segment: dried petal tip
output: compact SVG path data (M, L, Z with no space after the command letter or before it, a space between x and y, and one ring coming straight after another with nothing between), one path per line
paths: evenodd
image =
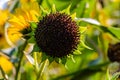
M109 44L108 53L108 57L110 61L114 62L115 61L120 62L120 43L119 43L112 45L113 44Z
M38 28L37 26L35 34L36 41L41 50L47 54L45 55L48 55L54 57L62 57L66 56L71 53L76 49L79 42L79 38L80 36L79 32L78 27L75 21L72 20L70 16L63 13L58 13L58 12L54 14L50 14L44 17L43 18L38 24Z

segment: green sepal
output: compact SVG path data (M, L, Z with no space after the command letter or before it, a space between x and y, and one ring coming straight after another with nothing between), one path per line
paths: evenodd
M30 28L31 26L32 30L35 30L37 27L37 23L35 22L30 22Z
M41 62L46 61L44 60L48 59L49 55L48 57L44 52L40 52L42 53Z
M49 10L45 10L41 5L40 8L42 12L43 15L47 15L51 12Z
M58 59L57 57L53 59L55 59L55 62L60 63L59 57Z
M32 52L40 52L40 48L36 45L38 44L35 44Z
M28 39L28 43L35 43L36 41L35 42L35 37L33 36Z
M75 63L76 62L73 56L74 55L70 55L71 60Z
M56 13L56 8L54 3L52 6L52 10L51 11L52 13Z
M79 30L82 35L86 30L87 32L87 27L79 26Z
M62 59L61 57L61 62L64 66L65 65L67 61L67 57L63 57Z
M51 63L54 61L54 58L49 56L48 59L50 64Z
M65 13L69 15L70 15L70 10L71 6L70 4L67 8L59 12L64 13Z
M72 53L77 55L82 54L80 50L77 49Z
M76 18L76 13L72 13L74 14L70 15L73 20Z
M82 46L88 49L92 50L93 49L88 46L81 40L80 42Z

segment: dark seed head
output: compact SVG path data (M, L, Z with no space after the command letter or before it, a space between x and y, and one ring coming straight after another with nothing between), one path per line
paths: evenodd
M53 57L62 57L66 56L71 53L77 48L77 44L79 43L79 39L80 35L79 32L78 27L75 21L72 20L70 16L63 13L58 13L58 12L54 14L50 14L44 17L43 18L38 24L38 27L36 29L35 36L37 44L43 52L47 53L45 54Z
M120 43L119 43L112 45L113 44L109 44L108 53L108 57L110 61L114 62L115 61L120 62Z

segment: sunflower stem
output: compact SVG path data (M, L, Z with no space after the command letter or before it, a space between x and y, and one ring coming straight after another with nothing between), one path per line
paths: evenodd
M41 80L42 78L41 77L43 73L48 62L47 58L42 64L41 62L41 66L39 71L37 75L37 79L35 80Z
M5 80L8 80L8 76L7 76L1 66L0 67L0 68L2 75L3 76Z
M18 63L18 66L16 68L16 73L15 80L20 80L20 72L19 74L21 65L23 59L24 53L23 52L27 44L27 41L25 41L25 42L19 49L19 53L20 51L19 55L19 59L20 59Z

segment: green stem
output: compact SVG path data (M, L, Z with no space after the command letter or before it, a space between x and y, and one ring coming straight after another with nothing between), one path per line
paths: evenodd
M20 70L21 65L23 58L24 54L23 51L25 48L27 44L27 41L25 41L25 42L20 48L18 52L20 52L19 55L20 53L19 57L20 61L19 59L18 66L16 68L16 73L15 80L19 80L20 76L19 72Z
M3 76L5 80L8 80L8 76L7 76L1 66L0 67L0 68L2 75Z
M40 80L41 77L43 72L44 72L44 70L47 64L48 60L46 59L42 64L41 62L41 67L38 73L37 78L36 80Z

